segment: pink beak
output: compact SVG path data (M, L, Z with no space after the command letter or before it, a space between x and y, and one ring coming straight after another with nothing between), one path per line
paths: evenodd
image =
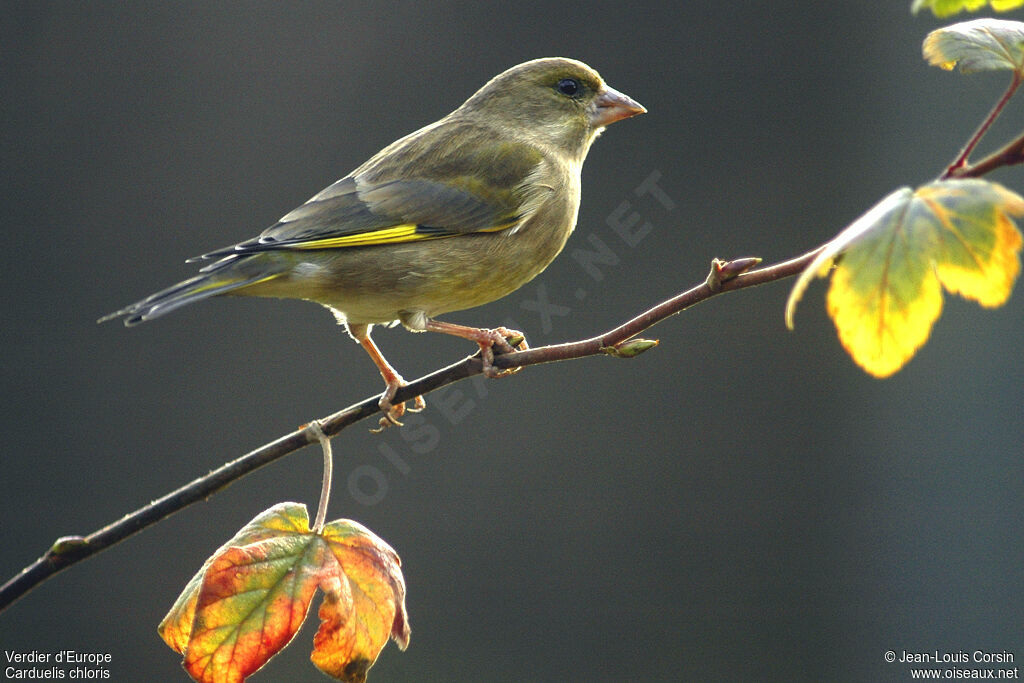
M603 127L620 120L641 114L646 113L647 109L628 96L606 85L604 90L596 97L593 103L595 108L591 113L591 122L596 127Z

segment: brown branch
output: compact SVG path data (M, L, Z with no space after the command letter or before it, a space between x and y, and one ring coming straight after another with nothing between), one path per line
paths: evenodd
M243 456L86 536L61 537L38 559L0 587L0 611L56 573L111 546L193 503L204 500L249 473L309 444L318 442L317 430L313 427L296 430ZM705 282L653 307L612 330L590 339L548 346L495 356L494 366L505 369L604 354L615 356L635 355L638 351L623 346L633 337L657 323L715 295L762 284L797 274L817 255L818 249L798 257L772 266L750 270L760 259L743 259L727 262L714 260L710 274ZM395 404L483 372L482 364L477 354L411 382L396 393ZM316 422L323 434L329 437L336 435L347 427L379 412L378 397L373 396Z

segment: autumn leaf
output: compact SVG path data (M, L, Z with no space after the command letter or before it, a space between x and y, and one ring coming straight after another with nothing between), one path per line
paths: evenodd
M968 73L986 70L1011 70L1020 75L1024 69L1024 23L1013 21L986 18L956 24L933 31L926 37L922 49L925 59L932 65L950 70L959 65L961 72Z
M244 527L231 539L217 550L204 564L188 583L158 628L158 632L168 645L177 652L183 653L187 647L194 617L197 598L206 572L215 559L232 547L242 547L272 538L286 537L302 531L301 522L286 514L282 504L271 508L257 516Z
M328 674L345 681L362 681L390 636L404 650L410 633L404 603L405 589L397 554L385 543L360 524L345 519L329 523L319 535L310 531L306 507L296 503L280 503L256 517L210 558L188 584L158 629L166 643L184 656L183 665L194 680L206 683L233 683L243 681L291 641L304 620L317 587L326 593L320 612L322 624L314 640L313 662Z
M990 308L1005 304L1019 273L1022 236L1011 217L1024 215L1024 198L995 183L976 179L937 181L914 190L905 187L892 193L833 239L803 272L791 292L786 309L786 324L792 329L796 306L811 279L833 273L827 297L827 309L834 322L843 347L864 370L878 377L887 377L901 368L925 342L942 310L942 288Z
M327 674L344 681L362 681L390 635L403 650L408 645L409 631L404 605L404 588L398 556L372 533L354 522L341 521L326 524L321 536L329 552L325 564L331 571L319 585L326 595L319 611L321 625L314 638L313 663Z
M1024 0L915 0L910 11L916 14L923 9L930 9L935 16L941 18L953 15L963 11L975 11L989 4L996 11L1006 11L1020 7L1024 4Z

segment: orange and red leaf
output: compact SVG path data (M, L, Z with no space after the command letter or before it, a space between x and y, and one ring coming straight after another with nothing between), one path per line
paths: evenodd
M317 588L326 594L320 613L322 623L314 641L313 662L328 674L345 681L362 681L390 636L404 649L409 636L404 603L405 589L398 556L387 544L359 524L346 520L329 523L320 535L310 531L305 506L286 502L272 508L253 520L212 556L185 589L160 626L159 633L170 646L183 655L183 665L194 680L206 683L241 683L291 641L305 619Z

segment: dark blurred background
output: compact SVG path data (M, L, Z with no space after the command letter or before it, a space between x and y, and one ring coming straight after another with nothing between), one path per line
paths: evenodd
M935 178L1003 90L1006 74L954 75L925 66L919 43L940 22L908 13L910 1L836 3L806 2L600 3L276 3L3 3L0 7L0 152L4 232L3 463L0 478L0 579L15 574L62 534L87 533L299 425L381 391L379 375L326 311L300 302L217 299L133 330L95 318L191 274L185 258L252 236L387 143L448 113L494 74L531 57L562 55L585 60L651 112L611 127L590 151L578 227L566 251L540 278L504 300L447 319L476 325L516 324L535 346L593 335L704 279L711 257L761 256L770 262L792 257L826 240L895 187ZM338 464L331 516L358 519L386 539L403 557L413 635L407 653L386 646L370 680L908 680L909 666L884 662L886 650L1024 652L1022 296L995 312L951 298L928 344L902 372L883 382L863 374L842 351L823 307L825 285L811 287L790 334L782 317L789 281L714 299L652 329L661 346L632 361L595 358L528 369L512 379L463 383L428 398L428 411L379 437L358 424L334 441ZM155 626L206 556L261 510L286 499L317 505L320 451L307 448L45 583L0 616L3 649L109 651L113 681L182 680L178 657L157 638ZM376 340L407 378L415 377L472 352L464 341L381 329ZM322 681L308 661L315 615L290 647L252 680ZM570 253L605 243L617 261L590 272ZM1022 128L1018 101L988 140L990 148ZM632 219L643 238L625 241L611 226ZM993 177L1021 191L1024 174L1004 171ZM634 192L645 181L657 182L665 196ZM559 306L545 320L535 302Z

